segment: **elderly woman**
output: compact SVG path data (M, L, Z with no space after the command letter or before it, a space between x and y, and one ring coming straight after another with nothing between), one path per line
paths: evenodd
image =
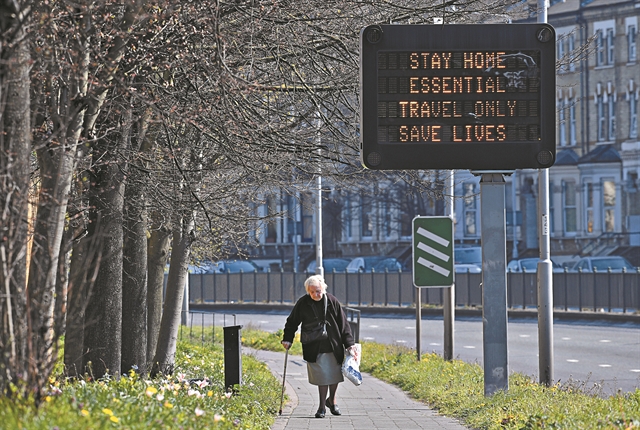
M309 383L318 386L320 405L315 415L316 418L324 418L327 406L333 415L342 415L336 403L336 393L339 383L344 380L341 371L341 365L344 358L345 348L355 355L354 341L348 321L337 298L326 292L327 285L321 275L314 275L309 277L304 284L307 294L298 300L285 323L282 344L286 350L291 347L295 333L301 324L305 325L326 320L326 328L329 338L312 343L303 344L303 358L307 363L307 367ZM325 315L325 302L326 304L326 319Z

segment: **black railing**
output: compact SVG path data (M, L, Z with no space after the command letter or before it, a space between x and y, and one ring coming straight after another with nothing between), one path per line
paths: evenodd
M206 274L189 274L189 295L191 303L271 303L292 304L305 293L303 283L309 273L274 272L268 273ZM602 311L616 313L634 313L640 311L640 274L635 272L622 273L590 272L553 273L554 306L556 310L575 311ZM383 306L388 307L415 307L413 279L412 272L399 273L327 273L325 278L331 292L347 307ZM508 306L512 309L535 309L537 305L537 273L508 273L507 278ZM473 273L456 273L455 294L457 307L482 307L481 274ZM422 295L422 303L441 307L443 301L442 288L424 288Z

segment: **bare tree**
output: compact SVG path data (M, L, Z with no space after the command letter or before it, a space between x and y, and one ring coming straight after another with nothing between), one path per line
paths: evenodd
M15 2L1 1L0 6L0 91L0 272L2 323L0 342L0 387L3 394L10 394L9 387L12 383L22 390L30 388L37 376L32 359L36 358L29 337L32 328L28 324L28 317L30 300L26 288L27 246L27 214L30 178L29 156L32 140L31 132L29 63L31 59L25 29L29 22L29 9Z
M52 329L64 308L65 261L68 249L62 238L66 226L73 249L68 275L65 361L71 374L82 374L90 361L93 377L117 374L154 357L155 372L171 372L186 268L193 258L216 257L253 240L248 234L260 218L255 210L275 188L294 195L302 191L319 169L338 186L379 179L385 175L362 171L358 161L358 38L361 27L376 23L432 23L435 16L447 23L491 19L516 6L508 1L419 1L357 2L346 0L171 2L80 1L72 3L54 1L21 7L17 2L0 1L0 110L2 151L0 158L2 237L0 249L3 321L1 343L2 388L21 379L37 394L45 384L53 362L58 331ZM32 257L27 267L27 196L31 170L38 188ZM159 314L168 232L172 232L171 263L163 319ZM155 120L148 125L153 131L141 151L147 114ZM32 148L37 156L37 169L31 169L28 156ZM139 251L149 233L148 254ZM55 303L56 284L62 298ZM148 317L142 317L146 296ZM30 77L28 63L36 58Z

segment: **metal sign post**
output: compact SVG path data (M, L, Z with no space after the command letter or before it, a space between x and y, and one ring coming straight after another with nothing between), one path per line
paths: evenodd
M443 309L444 331L444 360L451 361L454 357L454 335L455 313L455 282L451 287L445 288L443 292ZM449 171L449 175L446 181L445 198L445 214L453 219L454 215L454 207L453 203L454 189L454 171Z
M553 384L554 373L553 336L553 284L552 263L550 258L549 213L549 169L540 169L538 174L539 190L538 214L540 230L539 234L540 256L537 273L538 291L538 323L539 361L540 383L549 386ZM538 23L547 23L547 0L538 0Z
M481 188L482 287L483 339L484 373L484 390L486 397L500 390L507 391L508 387L507 317L507 285L506 262L505 180L502 173L482 173Z
M454 284L453 231L453 219L449 216L440 217L436 216L428 217L417 217L413 219L413 231L412 238L414 287L416 285L416 335L417 357L420 361L421 353L421 287L444 287L452 289ZM453 347L451 342L447 342L447 333L453 338L453 312L448 312L445 308L445 360L452 354ZM451 354L448 354L446 346L450 346Z

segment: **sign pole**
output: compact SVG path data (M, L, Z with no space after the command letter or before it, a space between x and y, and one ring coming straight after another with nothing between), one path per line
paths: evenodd
M443 290L443 309L444 331L444 359L448 361L453 360L454 354L454 334L455 312L455 283ZM446 181L445 194L445 215L453 219L454 213L453 199L454 193L454 170L449 170L449 175Z
M506 244L505 193L505 181L502 173L481 173L481 229L482 251L482 290L484 385L485 396L489 396L499 391L508 391L507 312Z
M538 171L539 195L538 210L540 260L538 264L537 276L538 286L538 330L540 383L549 386L553 384L553 281L552 263L550 257L549 212L549 169L545 168ZM547 0L538 0L538 23L547 23Z
M416 334L417 356L418 362L421 358L421 287L427 287L453 289L454 279L453 234L453 222L451 217L445 216L418 216L413 219L412 223L413 281L416 288L415 294L416 312Z
M421 288L415 287L416 309L416 341L417 361L419 362L421 359L421 301L422 303L421 294Z

